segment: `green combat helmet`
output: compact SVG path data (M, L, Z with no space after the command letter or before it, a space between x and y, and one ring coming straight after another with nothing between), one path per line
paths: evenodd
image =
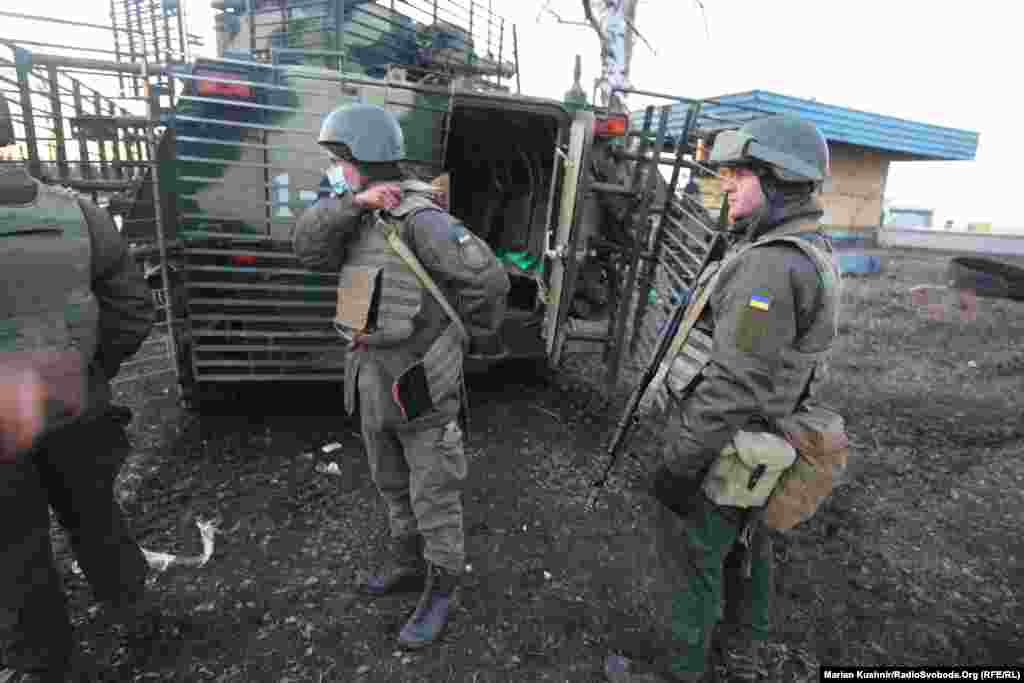
M324 120L319 133L318 142L335 156L341 158L342 154L341 146L345 146L349 149L354 160L367 163L395 162L405 160L405 150L403 133L397 120L391 113L379 106L367 104L355 104L340 107L331 112Z
M830 157L827 142L814 124L794 116L776 115L758 119L747 123L738 130L726 130L717 134L710 155L709 163L714 166L721 165L750 165L767 167L769 171L780 183L812 183L818 188L830 174Z

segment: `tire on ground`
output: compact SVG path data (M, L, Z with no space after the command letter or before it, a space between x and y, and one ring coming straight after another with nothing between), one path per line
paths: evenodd
M979 296L993 298L1005 298L1024 302L1024 268L989 259L976 257L956 257L950 260L947 272L948 285L954 288L972 290Z

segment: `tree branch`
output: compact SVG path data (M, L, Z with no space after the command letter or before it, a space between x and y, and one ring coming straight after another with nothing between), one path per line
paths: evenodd
M582 4L585 17L591 26L600 34L601 30L599 25L593 14L590 2L590 0L582 0Z
M591 7L590 0L582 0L582 3L585 16L590 25L598 36L600 42L602 59L608 54L607 37L595 18Z
M579 21L571 21L563 19L562 17L549 7L546 7L542 10L552 15L558 23L566 25L586 27L590 28L592 27L590 23Z
M657 56L657 52L651 44L638 30L634 25L627 17L624 21L637 37L639 37L655 56Z

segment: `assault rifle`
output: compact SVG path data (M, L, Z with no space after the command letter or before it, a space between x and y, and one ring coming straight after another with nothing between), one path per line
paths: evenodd
M637 412L643 398L663 362L684 319L688 307L694 303L696 297L690 296L688 300L678 305L660 339L654 355L639 383L633 391L606 451L609 457L601 477L593 482L591 494L587 503L587 508L592 509L601 490L604 486L621 453L630 431L639 421ZM709 264L720 259L727 243L723 233L716 232L694 279L694 285Z

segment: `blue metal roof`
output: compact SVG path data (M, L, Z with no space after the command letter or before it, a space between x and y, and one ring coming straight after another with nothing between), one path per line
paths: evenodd
M793 114L814 122L830 142L862 146L921 160L974 160L980 135L976 132L939 126L873 113L865 112L760 90L703 100L697 127L704 130L735 128L750 120L773 114ZM668 125L668 133L673 139L682 129L691 101L673 104ZM632 127L642 129L644 112L640 111L632 114ZM660 114L656 108L651 127L656 132Z

